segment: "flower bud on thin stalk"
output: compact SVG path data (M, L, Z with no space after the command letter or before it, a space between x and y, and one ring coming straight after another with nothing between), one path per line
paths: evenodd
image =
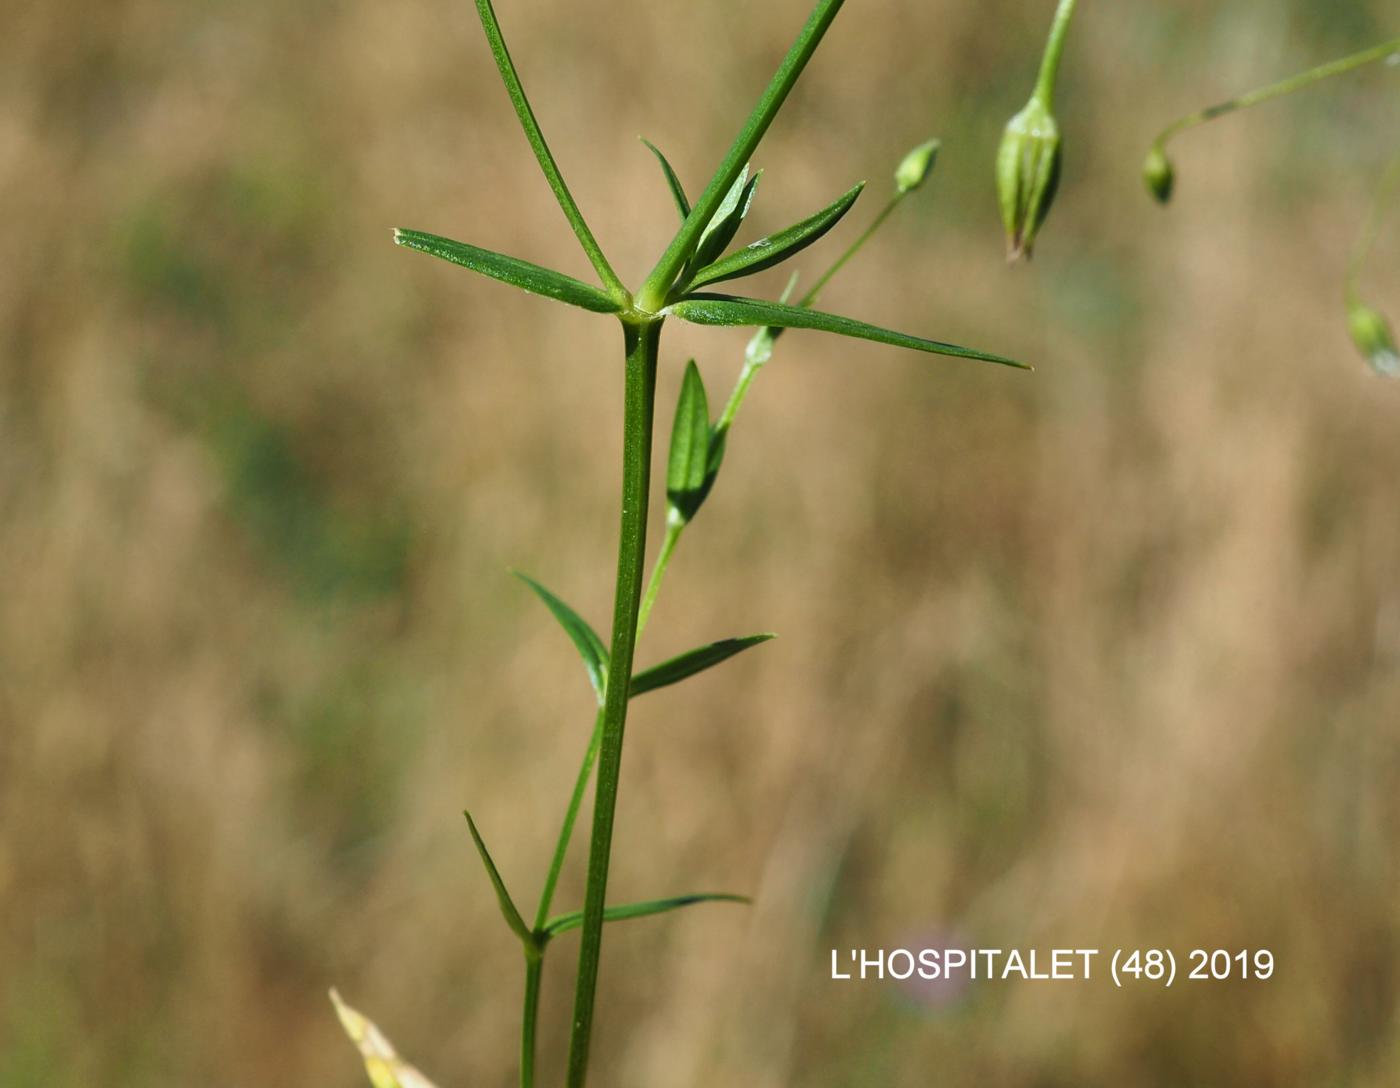
M895 172L896 195L901 196L920 188L933 169L941 146L941 140L934 138L912 149L901 161Z
M1008 122L997 154L996 169L997 193L1001 216L1007 236L1009 262L1032 256L1035 239L1047 216L1058 188L1062 158L1062 142L1058 124L1052 112L1054 95L1065 38L1076 0L1060 0L1043 58L1036 86L1027 105Z
M1400 152L1392 158L1381 180L1349 263L1345 284L1345 296L1348 330L1354 343L1373 371L1386 377L1400 377L1400 356L1392 328L1385 316L1359 298L1358 285L1363 268L1379 237L1385 215L1400 186Z
M1058 126L1047 105L1038 97L1032 97L1027 106L1008 123L997 157L997 181L1000 210L1008 241L1008 260L1013 262L1032 255L1035 239L1048 214L1058 187L1061 168L1061 139Z
M1311 69L1183 117L1166 127L1152 143L1143 165L1144 182L1150 194L1161 204L1166 204L1172 196L1176 173L1166 151L1168 142L1182 132L1222 116L1296 92L1325 79L1346 73L1375 62L1400 58L1400 38L1396 38L1351 55Z
M1369 306L1355 299L1348 301L1347 312L1348 327L1352 340L1375 372L1386 377L1400 377L1400 355L1393 332L1384 316Z

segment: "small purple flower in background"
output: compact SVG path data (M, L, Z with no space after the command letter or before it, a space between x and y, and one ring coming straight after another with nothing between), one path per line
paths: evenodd
M950 979L942 965L948 951L958 950L968 955L972 946L960 935L949 930L925 930L908 936L896 946L913 954L915 969L907 978L898 981L899 992L905 1000L926 1011L942 1011L963 1002L968 989L969 982L967 969L955 971ZM926 951L933 955L921 958L921 953Z

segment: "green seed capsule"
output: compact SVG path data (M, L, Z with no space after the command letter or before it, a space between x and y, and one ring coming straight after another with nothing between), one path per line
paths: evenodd
M1376 373L1389 377L1400 377L1400 353L1393 333L1385 317L1372 308L1358 301L1352 301L1348 306L1348 325L1352 339L1371 367Z
M1143 177L1148 190L1159 203L1165 205L1170 201L1174 186L1174 169L1161 144L1157 143L1151 147L1144 162Z
M1007 233L1009 261L1031 256L1036 235L1046 219L1058 187L1061 165L1061 139L1055 119L1040 96L1033 96L1025 108L1011 119L1006 128L998 153L996 167L998 195L1002 219Z

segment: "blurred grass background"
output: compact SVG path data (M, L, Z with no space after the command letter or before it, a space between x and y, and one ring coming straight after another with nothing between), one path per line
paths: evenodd
M1396 73L1380 69L1190 135L1178 146L1178 201L1164 214L1142 192L1136 170L1151 135L1178 114L1397 32L1385 4L1300 0L1086 4L1071 35L1059 103L1067 154L1064 186L1032 267L1005 268L989 170L1002 124L1030 91L1051 0L889 0L849 4L756 161L767 170L751 230L779 228L868 176L870 205L801 267L813 275L871 212L900 154L931 134L946 141L937 176L826 296L830 309L1035 361L1033 376L795 333L784 338L732 437L723 481L683 545L641 657L649 661L709 638L771 628L784 638L685 686L639 701L630 730L612 892L619 900L710 888L754 893L754 908L711 907L613 929L605 962L596 1081L614 1086L1385 1085L1400 1083L1396 834L1400 827L1400 391L1368 376L1345 337L1340 277L1397 126ZM469 803L519 897L535 896L592 713L573 652L506 567L532 571L603 626L610 596L621 387L614 327L391 247L392 225L434 230L585 275L587 270L518 132L468 3L10 0L0 36L0 331L0 1086L361 1084L324 992L334 982L445 1088L513 1083L518 962L458 814ZM616 267L635 282L673 228L672 208L639 132L657 141L697 189L806 13L807 3L502 0L499 13L561 164ZM1109 983L989 985L923 1002L890 985L829 982L829 949L929 941L1014 946L1270 947L1279 961L1273 981L1117 991ZM745 333L671 328L663 361L662 418L693 352L718 398L734 377ZM574 944L560 941L547 982L544 1074L560 1068ZM1396 313L1400 274L1393 228L1368 275L1368 296ZM577 857L560 904L582 894Z

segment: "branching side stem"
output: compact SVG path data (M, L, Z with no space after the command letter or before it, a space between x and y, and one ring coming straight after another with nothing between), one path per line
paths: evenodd
M1156 139L1155 146L1162 147L1171 139L1182 132L1221 116L1290 94L1325 79L1347 73L1368 64L1383 60L1400 52L1400 38L1395 38L1357 53L1319 66L1180 118L1165 128Z

